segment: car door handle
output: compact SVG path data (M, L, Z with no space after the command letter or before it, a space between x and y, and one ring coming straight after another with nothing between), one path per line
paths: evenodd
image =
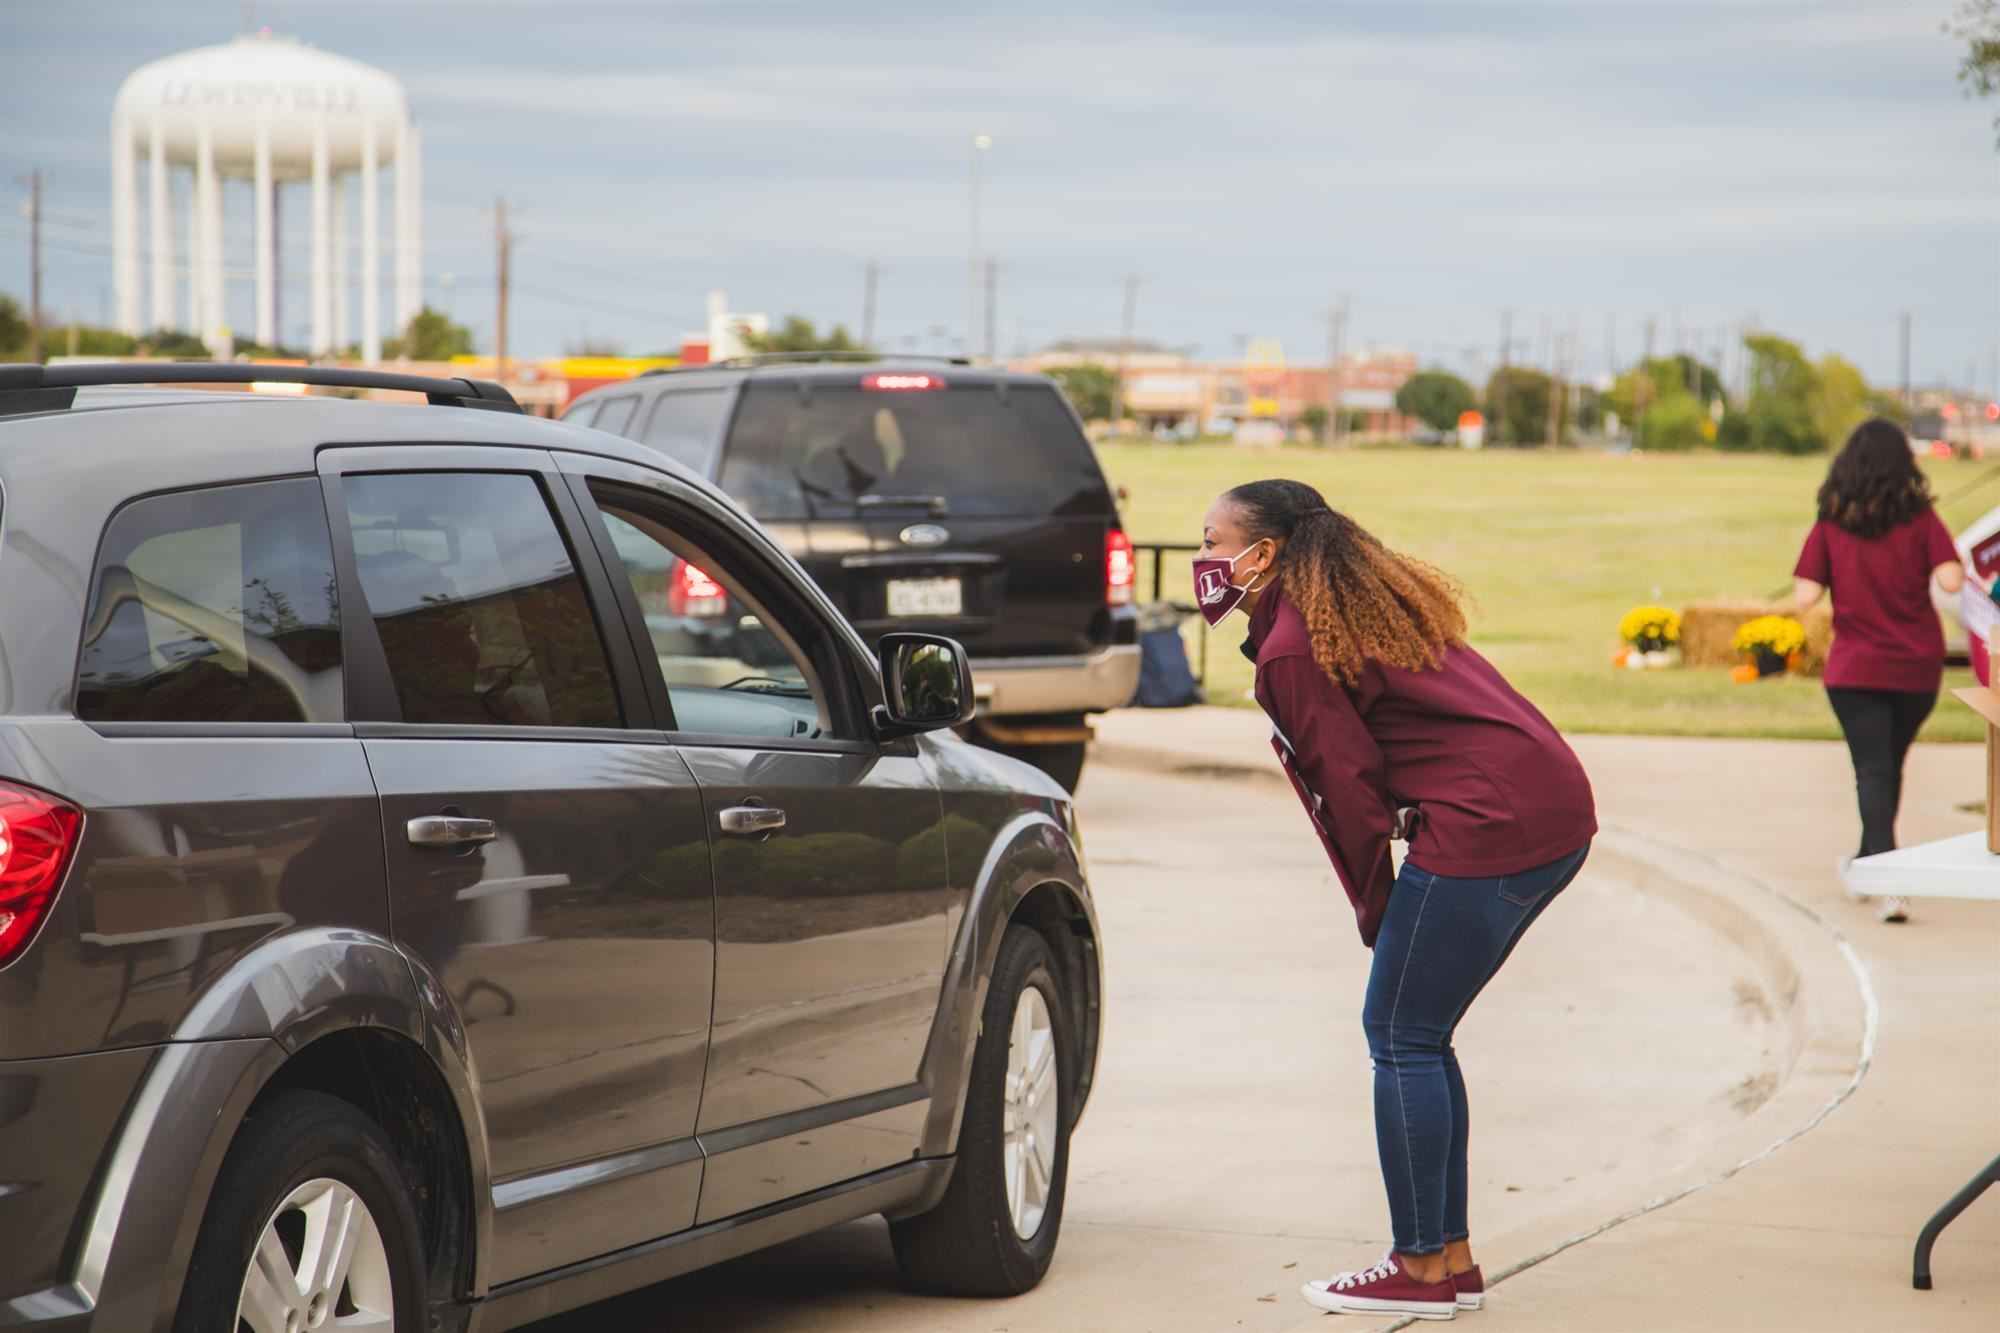
M745 805L724 809L720 815L720 828L726 834L752 836L775 832L785 827L787 814L783 810L761 805Z
M491 820L458 816L437 815L410 819L406 825L407 840L413 845L423 847L446 847L489 842L497 836L496 824Z

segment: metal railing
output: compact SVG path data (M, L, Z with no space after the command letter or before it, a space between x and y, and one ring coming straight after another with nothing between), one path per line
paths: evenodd
M1164 596L1164 568L1167 555L1187 554L1191 556L1201 551L1199 544L1175 543L1149 543L1133 542L1134 557L1150 554L1152 558L1151 587L1151 603L1166 602L1184 617L1193 615L1198 623L1198 661L1195 671L1196 682L1205 690L1208 667L1209 632L1206 620L1200 617L1198 609L1193 603Z

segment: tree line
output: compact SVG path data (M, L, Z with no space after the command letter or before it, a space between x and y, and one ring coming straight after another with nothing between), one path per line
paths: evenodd
M1843 440L1854 426L1873 414L1905 419L1905 408L1895 397L1870 387L1859 368L1834 353L1811 362L1797 343L1769 333L1745 337L1749 365L1743 392L1732 397L1715 369L1686 354L1648 359L1620 374L1608 390L1567 384L1531 367L1508 366L1491 375L1482 392L1449 371L1427 369L1410 378L1396 394L1396 409L1442 433L1454 431L1463 412L1482 411L1488 444L1531 446L1588 433L1606 433L1613 424L1639 448L1678 452L1700 448L1797 454L1821 452Z
M198 335L165 327L138 336L102 326L45 323L41 331L43 356L72 355L103 357L146 356L181 359L211 359L215 352ZM393 360L441 361L473 352L471 331L426 304L415 314L400 333L383 340L383 357ZM0 361L26 361L33 343L33 329L19 299L0 292ZM307 351L282 345L267 346L248 339L235 340L232 352L239 357L311 360ZM360 355L356 344L335 353L350 360Z

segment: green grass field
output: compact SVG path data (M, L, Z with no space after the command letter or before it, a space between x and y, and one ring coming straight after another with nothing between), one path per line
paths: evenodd
M1717 597L1759 597L1789 587L1791 567L1809 524L1826 460L1727 455L1616 456L1592 452L1274 449L1110 443L1099 448L1108 476L1129 492L1122 509L1134 541L1199 542L1201 515L1218 492L1255 477L1287 476L1308 482L1391 544L1436 563L1463 579L1472 597L1472 642L1561 727L1572 731L1836 739L1839 734L1818 680L1789 677L1740 685L1722 669L1622 670L1610 666L1620 616L1633 606L1650 601L1673 607ZM1218 704L1245 704L1252 671L1238 651L1247 620L1237 614L1209 639L1209 698ZM1925 729L1926 740L1972 741L1984 733L1967 709L1945 697ZM2000 481L1943 505L1953 531L2000 501ZM1947 497L1984 474L1993 464L1937 463L1930 470L1938 494ZM1187 557L1177 557L1165 568L1165 595L1184 602L1190 597ZM1151 596L1151 560L1141 558L1141 598ZM1946 688L1971 683L1969 671L1948 671Z

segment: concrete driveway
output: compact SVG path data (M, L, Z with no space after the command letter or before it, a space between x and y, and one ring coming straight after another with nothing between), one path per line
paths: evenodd
M1107 943L1107 1034L1099 1087L1073 1146L1067 1214L1055 1267L1039 1290L1008 1302L937 1301L901 1292L881 1221L859 1222L533 1326L536 1333L652 1333L656 1330L967 1330L1281 1330L1312 1317L1295 1292L1303 1278L1368 1264L1386 1247L1387 1217L1376 1168L1360 1002L1369 956L1292 795L1258 762L1231 753L1209 767L1111 747L1088 774L1082 795L1087 849ZM1760 1111L1796 1055L1777 974L1755 944L1673 894L1647 890L1607 851L1545 917L1468 1017L1458 1043L1477 1119L1473 1145L1473 1238L1560 1235L1610 1212L1606 1199L1642 1200L1655 1180L1689 1168ZM1516 1258L1526 1240L1495 1247Z

